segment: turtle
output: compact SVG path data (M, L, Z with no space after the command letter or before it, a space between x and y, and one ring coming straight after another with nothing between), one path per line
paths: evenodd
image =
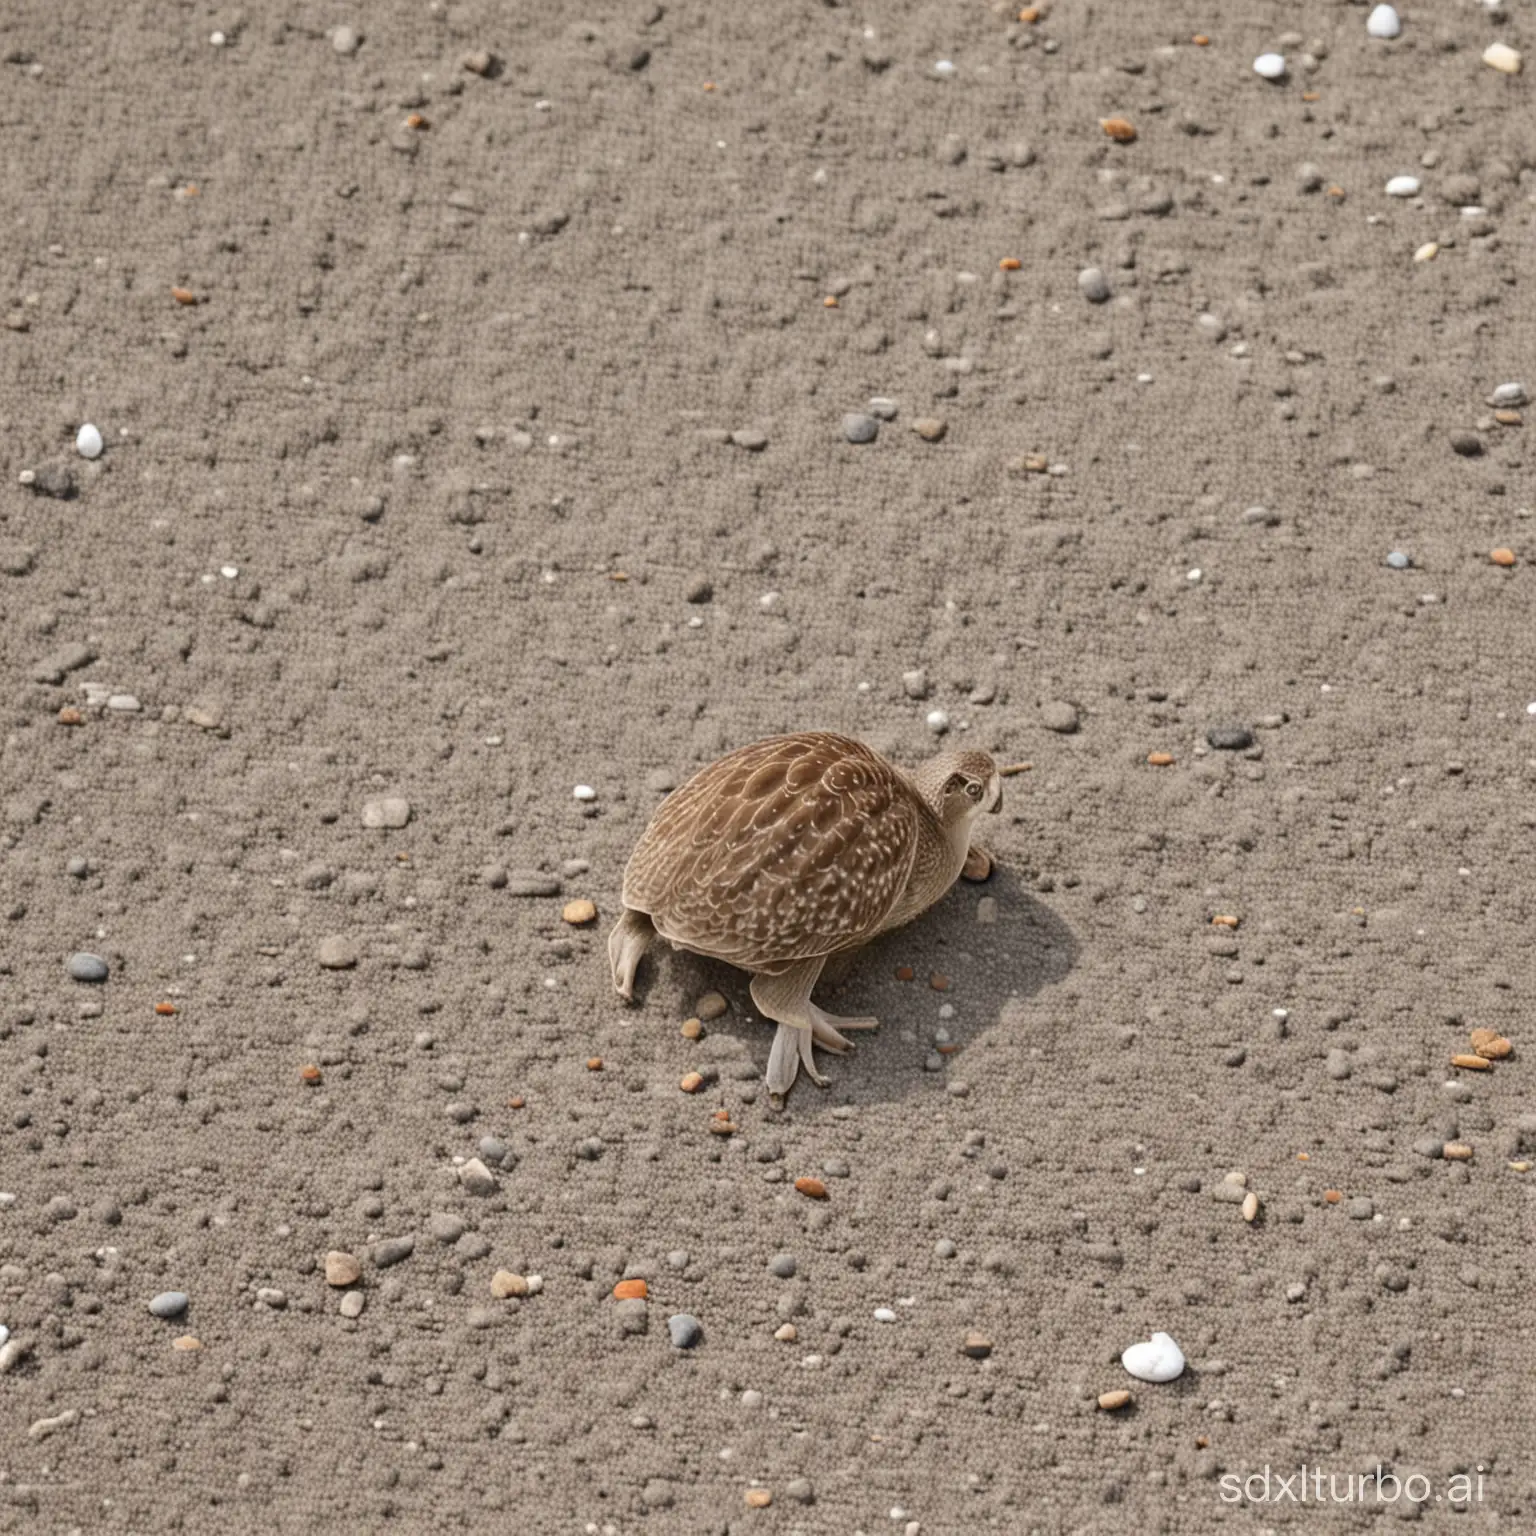
M981 750L947 750L908 773L868 746L843 734L815 731L768 738L740 748L706 766L662 802L630 855L622 885L623 914L609 934L608 949L615 991L632 1002L637 967L651 939L659 935L675 948L722 960L751 974L750 994L759 1012L778 1026L765 1074L769 1092L781 1100L802 1067L817 1086L828 1081L816 1069L814 1045L841 1055L853 1048L842 1032L877 1028L877 1017L836 1018L810 1000L825 963L915 918L938 901L961 875L986 879L992 859L971 841L976 817L1002 808L1001 774L991 755Z

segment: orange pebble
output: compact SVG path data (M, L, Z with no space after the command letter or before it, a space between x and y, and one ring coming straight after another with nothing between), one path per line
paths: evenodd
M714 92L717 88L714 82L705 82L702 87L705 92Z
M1495 1036L1491 1039L1484 1040L1474 1046L1476 1053L1480 1056L1490 1060L1500 1060L1509 1057L1513 1050L1512 1042L1505 1037Z
M1516 562L1516 557L1513 551L1507 548L1501 547L1493 550L1490 556L1492 563L1502 567L1513 567Z
M168 1001L163 1001L156 1004L154 1010L157 1015L164 1016L171 1016L177 1013L176 1006Z
M809 1198L816 1199L826 1199L828 1195L827 1188L821 1180L811 1177L800 1177L795 1180L794 1185L796 1190Z
M999 269L1005 271L1016 271L1021 269L1022 262L1017 258L1011 257L1006 257L999 260Z
M643 1300L648 1298L648 1286L644 1279L635 1278L623 1280L616 1284L613 1290L613 1297L618 1300L637 1299Z
M752 1488L745 1491L744 1499L745 1503L749 1508L768 1508L772 1503L772 1492L765 1488Z
M1312 92L1304 92L1302 96L1302 100L1307 103L1314 103L1320 99L1320 93L1314 91Z
M562 919L568 924L574 926L584 925L595 920L597 916L597 909L594 903L587 899L576 899L565 904L562 910Z
M1135 142L1138 130L1127 119L1120 117L1112 117L1100 120L1100 125L1104 133L1116 142L1123 143Z
M1327 189L1327 196L1341 200L1346 196L1343 187L1336 185L1330 185Z
M58 722L65 725L76 726L84 724L84 716L76 707L64 706L58 713L57 718Z
M323 1080L321 1069L317 1065L307 1064L301 1069L300 1078L307 1086L318 1086Z
M515 1110L519 1110L525 1107L526 1101L522 1096L517 1096L508 1101L508 1107Z
M1338 1204L1342 1199L1342 1193L1335 1189L1329 1189L1324 1192L1324 1198L1327 1203L1332 1204Z
M592 1056L587 1059L586 1064L587 1070L594 1072L603 1070L603 1059L599 1056Z
M1235 930L1239 925L1240 919L1234 915L1216 915L1211 920L1211 924Z
M682 1091L690 1094L697 1093L704 1083L704 1077L699 1072L689 1072L680 1081L679 1085Z
M839 302L836 296L832 295L827 295L823 301L824 308L833 309L839 307Z
M947 991L951 985L948 977L942 973L935 972L930 975L929 984L931 989L937 991Z
M915 975L914 969L908 965L899 965L895 971L895 976L897 980L904 982L909 982L913 980Z
M1147 758L1148 765L1163 767L1173 764L1174 760L1173 756L1168 753L1159 751L1150 753Z
M414 130L426 130L430 125L428 121L421 113L412 113L407 117L405 125Z
M1202 33L1193 35L1192 41L1195 46L1204 47L1209 45L1210 39L1208 35Z
M177 286L170 289L172 298L179 304L187 306L195 305L198 301L196 293L189 289Z
M1018 19L1022 24L1031 25L1037 22L1040 18L1041 13L1039 9L1034 7L1028 7L1021 10L1018 14Z
M1491 1070L1491 1061L1481 1054L1457 1054L1451 1058L1451 1064L1459 1069L1483 1071Z

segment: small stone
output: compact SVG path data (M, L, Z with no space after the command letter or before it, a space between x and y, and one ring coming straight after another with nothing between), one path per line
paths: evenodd
M872 1315L875 1321L887 1324L895 1324L898 1319L897 1313L892 1309L885 1307L875 1308Z
M1218 750L1233 751L1245 750L1253 745L1254 738L1251 730L1241 726L1216 726L1206 731L1206 740L1211 747Z
M1107 278L1101 268L1089 267L1080 271L1077 281L1080 292L1085 300L1094 304L1101 304L1108 301L1111 296L1111 289Z
M1412 1145L1412 1149L1416 1155L1432 1160L1442 1158L1445 1145L1443 1138L1427 1136L1416 1139Z
M704 1032L701 1021L695 1016L684 1021L680 1029L682 1037L691 1041L696 1041L702 1037Z
M869 414L881 421L890 421L896 419L899 410L897 401L887 397L872 397L868 403L867 407Z
M1390 40L1398 37L1401 32L1401 24L1397 11L1389 4L1378 4L1369 14L1366 24L1366 30L1371 37Z
M1050 731L1061 734L1073 734L1079 729L1080 721L1079 713L1076 707L1070 703L1062 701L1052 701L1043 706L1040 717L1043 726Z
M1300 190L1305 193L1315 193L1322 189L1325 179L1319 167L1309 161L1297 167L1296 177Z
M1242 1201L1241 1212L1245 1221L1251 1224L1256 1220L1260 1209L1260 1202L1256 1193L1249 1191Z
M1446 1142L1442 1150L1442 1155L1445 1159L1464 1161L1473 1158L1473 1148L1467 1144L1456 1142Z
M1098 1397L1097 1402L1099 1409L1108 1412L1113 1412L1128 1406L1132 1400L1132 1393L1127 1389L1118 1389L1104 1392Z
M1440 248L1438 243L1431 241L1423 244L1416 249L1413 255L1413 262L1422 264L1434 260L1439 253Z
M331 33L331 44L337 55L350 56L357 51L362 40L358 32L350 26L339 26Z
M1338 1047L1329 1050L1325 1063L1325 1069L1329 1077L1337 1082L1347 1080L1352 1074L1352 1063L1348 1052Z
M362 826L372 829L397 829L405 827L411 819L413 809L405 798L390 796L370 799L364 803L361 814Z
M193 1352L203 1349L202 1341L191 1335L184 1335L172 1340L172 1348L180 1352Z
M1258 55L1253 64L1254 72L1267 80L1276 81L1281 80L1286 74L1286 61L1282 55L1271 52Z
M179 1291L168 1291L156 1295L149 1303L149 1310L155 1317L163 1319L174 1319L184 1314L189 1305L189 1295Z
M937 442L943 439L947 431L947 424L944 419L933 417L921 417L912 421L912 430L924 440L930 442Z
M1516 408L1529 404L1526 386L1519 382L1509 382L1498 385L1489 400L1491 406L1503 408Z
M962 1346L962 1352L972 1359L984 1359L989 1357L993 1349L992 1341L985 1335L976 1331L966 1332Z
M562 883L559 877L537 871L513 870L506 873L505 888L509 895L522 898L551 897L561 894Z
M848 413L842 419L842 431L845 438L851 444L866 444L874 441L878 434L878 423L875 418L863 413Z
M407 1235L401 1237L386 1239L375 1246L373 1253L373 1260L377 1268L392 1267L410 1257L414 1250L414 1236Z
M23 483L27 483L34 494L61 500L70 500L76 495L77 486L74 471L66 462L58 461L41 466L35 471L25 472L32 474L29 482L23 475Z
M1450 444L1456 454L1463 457L1477 457L1482 455L1484 451L1483 441L1476 433L1465 431L1458 431L1450 434Z
M905 671L902 676L903 690L907 697L916 700L922 700L928 695L930 685L927 671L921 667Z
M1399 175L1391 178L1385 184L1385 192L1388 197L1405 198L1418 196L1421 184L1418 178L1408 175Z
M476 50L464 55L461 61L463 69L471 73L483 77L491 75L496 65L495 55L485 50Z
M958 1246L950 1239L945 1238L937 1241L934 1246L934 1254L941 1259L952 1259L958 1254Z
M673 1348L680 1350L691 1349L699 1343L703 1336L702 1326L697 1318L688 1313L679 1313L668 1318L668 1328Z
M428 1223L428 1230L435 1240L445 1245L451 1245L461 1237L466 1229L465 1221L455 1214L444 1212L432 1214Z
M1386 558L1386 564L1393 569L1402 570L1410 568L1412 564L1411 558L1407 553L1400 551L1391 551Z
M70 642L54 650L33 667L31 677L36 682L54 685L61 683L68 674L91 664L96 658L96 651L91 647L79 642Z
M728 1010L729 1004L722 994L712 991L701 996L695 1004L694 1013L699 1019L708 1022L722 1017Z
M747 1507L757 1509L770 1507L772 1503L772 1492L765 1488L748 1488L744 1494L744 1501Z
M1355 1196L1348 1201L1346 1207L1346 1213L1350 1219L1364 1221L1372 1220L1375 1214L1374 1202L1371 1198L1363 1196Z
M785 1489L786 1496L804 1505L811 1505L815 1500L813 1485L806 1478L796 1478L787 1483Z
M765 433L752 429L738 429L730 433L730 442L736 446L750 452L759 452L767 447L769 439Z
M344 936L331 936L321 940L317 950L318 962L322 968L341 970L355 967L359 960L358 948L352 940Z
M790 1279L794 1277L797 1271L797 1262L793 1254L781 1253L771 1259L768 1266L770 1273L781 1279Z
M529 1292L528 1280L523 1276L507 1270L498 1269L491 1279L491 1290L494 1297L501 1299L527 1296Z
M273 1287L261 1287L256 1292L256 1296L259 1303L273 1310L279 1311L286 1309L288 1299L286 1293L282 1289Z
M614 1286L612 1294L616 1301L643 1300L648 1299L648 1283L642 1278L623 1279Z
M458 1170L459 1183L471 1195L486 1197L496 1192L498 1185L496 1178L478 1157L467 1161Z
M90 460L100 457L104 450L104 442L101 432L94 424L86 423L79 428L76 439L76 449L80 456Z
M67 973L78 982L97 983L103 982L109 977L109 964L101 956L87 952L77 952L70 955L67 961Z
M575 1146L575 1153L578 1158L585 1161L596 1161L602 1157L606 1149L606 1145L600 1137L586 1137Z
M366 1305L366 1297L362 1291L354 1290L347 1293L342 1297L339 1306L339 1311L342 1316L349 1319L354 1319L361 1315Z
M824 1183L820 1180L813 1177L799 1177L794 1182L794 1188L803 1195L811 1199L822 1200L828 1198L828 1192Z
M936 735L942 735L948 731L950 724L949 716L945 711L937 709L928 713L925 718L925 723L930 732Z
M352 1254L342 1251L330 1251L325 1257L325 1274L327 1285L339 1288L344 1288L354 1285L361 1276L361 1264Z
M1185 1357L1173 1339L1167 1333L1155 1332L1148 1341L1136 1343L1125 1350L1120 1358L1123 1366L1133 1377L1150 1382L1161 1383L1175 1380L1185 1369Z
M562 909L562 920L571 926L580 926L593 922L597 916L597 909L594 903L587 899L577 899L566 903Z
M1483 52L1482 59L1485 64L1500 72L1511 75L1515 75L1521 72L1523 63L1521 53L1503 42L1494 42Z

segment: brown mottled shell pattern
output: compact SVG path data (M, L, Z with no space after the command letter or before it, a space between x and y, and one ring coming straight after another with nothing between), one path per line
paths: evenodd
M858 946L883 931L906 891L925 822L935 820L911 783L876 753L855 740L832 733L806 733L763 740L728 755L697 773L660 806L630 858L622 885L624 905L649 914L658 933L674 944L761 974L776 974L800 960Z

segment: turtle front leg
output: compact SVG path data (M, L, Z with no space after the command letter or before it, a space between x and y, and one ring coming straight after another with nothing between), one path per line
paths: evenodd
M993 871L993 858L980 844L972 844L969 850L961 873L962 877L969 882L977 883L984 882L990 878Z
M627 1001L632 1000L634 979L641 957L656 932L648 914L628 908L610 933L608 947L615 991Z

